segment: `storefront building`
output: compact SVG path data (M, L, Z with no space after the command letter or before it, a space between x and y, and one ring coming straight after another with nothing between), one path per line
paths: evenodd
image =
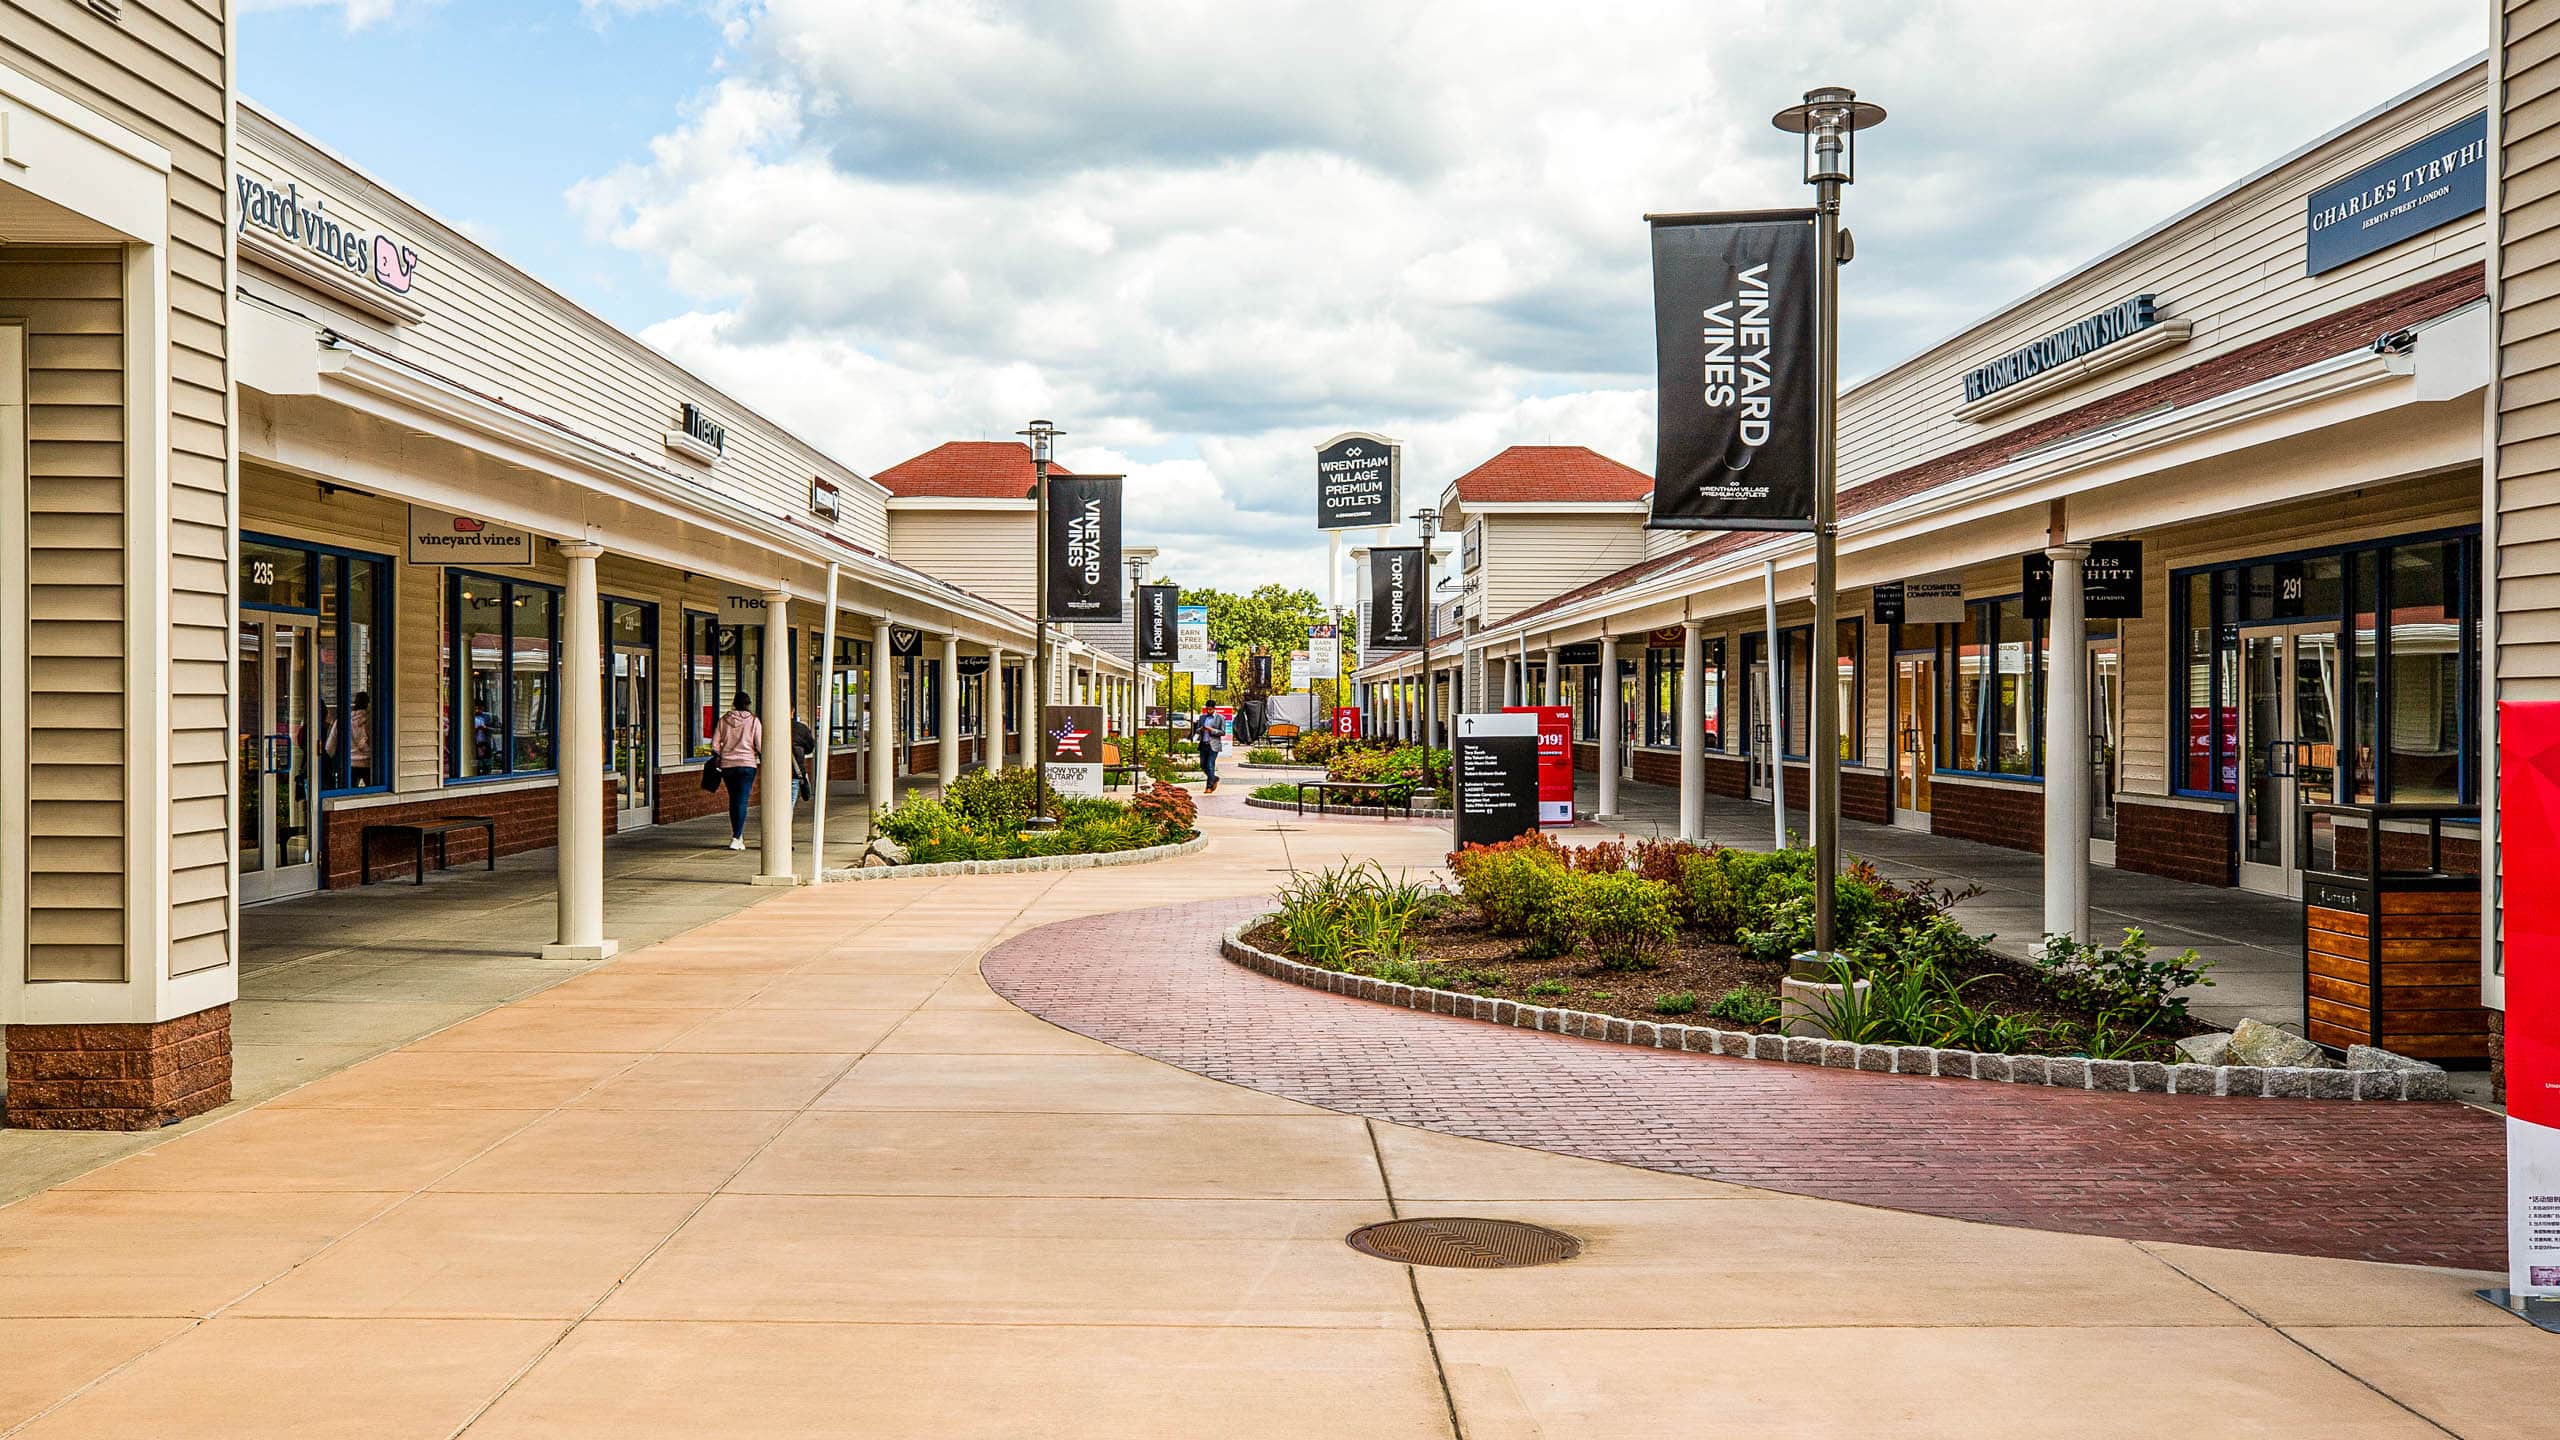
M1811 633L1810 543L1795 535L1645 531L1646 558L1471 630L1495 693L1575 706L1584 763L1603 772L1603 811L1622 780L1805 805L1813 705L1840 714L1843 814L2011 847L2053 850L2046 816L2087 816L2060 843L2096 862L2206 884L2300 895L2304 873L2338 859L2332 802L2442 808L2453 865L2476 869L2480 774L2480 454L2488 351L2479 188L2486 69L2475 63L2401 96L1843 395L1841 621L1827 643ZM2372 193L2378 175L2422 198L2368 229L2351 197Z

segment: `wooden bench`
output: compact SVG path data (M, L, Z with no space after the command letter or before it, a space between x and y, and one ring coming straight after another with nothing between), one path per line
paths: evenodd
M1106 742L1101 749L1106 791L1116 789L1122 782L1133 782L1143 771L1143 767L1126 760L1120 746L1115 743Z
M361 884L371 884L371 854L374 838L378 833L409 836L412 843L415 869L413 884L422 885L427 868L423 857L428 837L434 837L438 854L437 869L447 866L447 836L457 831L477 829L485 836L486 870L495 871L495 823L493 817L454 815L409 822L383 822L364 825L360 837Z
M1326 815L1328 794L1374 795L1383 822L1389 816L1390 795L1400 787L1382 782L1354 782L1325 779L1297 782L1297 815L1304 816L1308 792L1312 789L1316 793L1318 815ZM1401 795L1401 807L1407 819L1412 819L1412 792L1408 789Z

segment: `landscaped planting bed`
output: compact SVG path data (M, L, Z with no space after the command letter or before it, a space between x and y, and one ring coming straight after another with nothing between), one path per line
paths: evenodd
M1196 804L1188 792L1170 784L1146 784L1129 800L1048 795L1048 813L1058 821L1054 827L1038 830L1026 828L1036 804L1034 772L1024 769L996 772L978 771L956 780L941 797L916 796L875 816L870 859L889 865L922 865L1011 860L1145 850L1185 843L1196 836Z

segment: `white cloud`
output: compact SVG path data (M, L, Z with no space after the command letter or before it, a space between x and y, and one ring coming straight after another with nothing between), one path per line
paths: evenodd
M333 10L341 13L345 27L351 31L363 29L378 23L407 18L441 5L445 0L240 0L240 10L250 12L313 9Z
M1643 212L1800 202L1794 143L1766 123L1810 81L1850 80L1893 113L1862 145L1847 370L1875 370L2483 45L2472 0L2178 0L2141 6L2025 0L1967 3L1636 0L1569 7L1509 0L1175 7L1132 0L716 0L729 42L720 78L635 162L572 193L594 233L660 259L693 308L650 338L861 466L879 468L945 439L1005 435L1038 412L1074 431L1069 463L1127 468L1145 535L1176 573L1317 580L1322 550L1308 519L1312 443L1351 427L1405 439L1413 494L1430 493L1507 442L1580 443L1649 468L1651 327ZM581 0L594 12L653 0Z

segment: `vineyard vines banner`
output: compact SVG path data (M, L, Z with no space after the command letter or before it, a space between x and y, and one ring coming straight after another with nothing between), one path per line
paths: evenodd
M1658 358L1658 449L1650 528L1804 530L1813 525L1815 336L1813 211L1788 210L1651 217Z
M1122 546L1122 476L1051 475L1048 480L1047 588L1044 618L1054 622L1103 622L1123 619L1119 576Z
M1139 587L1139 612L1138 659L1141 664L1174 663L1180 659L1178 624L1179 587L1175 585L1148 585Z
M1424 597L1424 551L1418 547L1383 547L1370 551L1371 583L1370 633L1364 648L1372 652L1418 649L1423 645L1426 608Z

